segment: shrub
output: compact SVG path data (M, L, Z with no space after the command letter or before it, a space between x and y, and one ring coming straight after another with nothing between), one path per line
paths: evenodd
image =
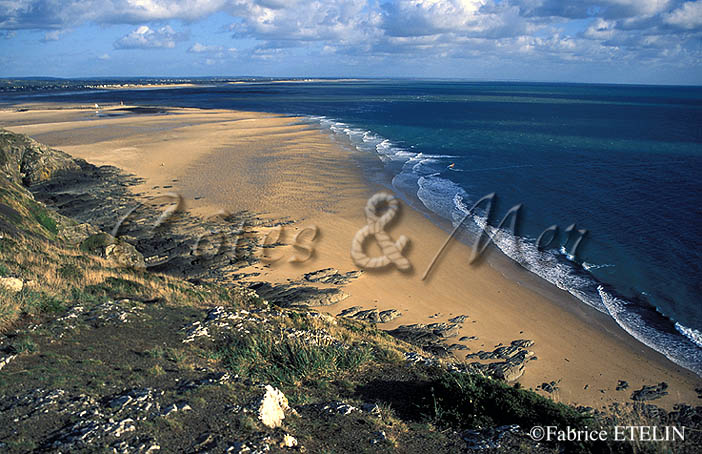
M30 290L24 288L17 296L17 298L20 303L20 308L25 312L30 314L45 313L59 313L65 310L64 302L54 296L41 292Z
M275 337L268 333L255 333L247 337L233 337L220 349L219 354L227 367L237 374L253 377L280 385L297 385L305 381L336 378L340 372L355 370L362 364L372 359L372 351L367 346L346 346L336 342L325 344L312 344L303 340Z
M55 221L50 215L47 209L37 204L33 203L29 206L29 211L33 218L46 230L54 235L58 233L58 229L57 225Z
M531 391L511 387L499 381L476 375L456 373L446 373L431 383L433 403L430 411L437 423L458 427L468 428L510 424L518 424L523 427L538 425L548 425L577 427L583 424L585 418L574 409L563 404L556 403Z
M80 281L83 277L83 273L76 265L72 264L63 264L58 270L58 275L62 278L66 280L73 281Z
M113 277L107 277L101 284L89 285L85 287L84 292L90 295L115 297L135 295L144 292L145 286L137 282L126 279Z
M97 234L92 235L85 239L80 245L80 250L87 253L96 254L100 253L103 249L114 241L114 239L111 235L102 232Z

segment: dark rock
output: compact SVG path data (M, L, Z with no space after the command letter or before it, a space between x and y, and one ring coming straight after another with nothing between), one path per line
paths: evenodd
M376 324L379 320L379 314L377 309L371 309L369 310L365 310L359 311L348 317L353 319L368 321Z
M643 401L654 400L662 397L668 394L667 390L668 386L666 382L662 382L657 385L644 386L639 390L632 392L631 399L635 401Z
M380 431L375 434L375 437L371 440L371 444L374 445L388 442L389 440L385 432L386 431Z
M502 447L502 443L508 434L517 434L521 430L519 425L513 424L515 425L507 425L491 428L487 428L475 430L467 430L462 433L462 438L466 442L468 450L498 450Z
M524 363L512 362L503 362L501 363L492 363L487 366L487 371L492 377L509 382L515 381L523 375L524 369Z
M350 316L363 309L362 308L361 306L354 306L349 308L348 308L341 311L341 312L337 315L342 317L349 316Z
M499 345L492 352L482 351L466 355L466 359L470 359L477 358L481 360L493 360L497 359L501 361L484 364L477 362L472 363L471 367L486 375L509 382L517 379L523 374L526 363L534 358L533 353L525 348L533 345L533 340L514 340L509 346Z
M692 406L684 404L676 404L671 412L666 415L668 423L673 423L680 426L693 427L698 427L702 426L702 406Z
M518 339L520 340L515 340L511 342L511 346L519 348L528 348L534 345L534 341L526 339Z
M457 335L459 327L457 324L441 323L433 323L428 325L422 324L402 325L395 329L387 332L395 337L420 347L426 351L437 356L448 356L449 352L448 347L443 343L446 339Z
M354 306L343 311L338 315L340 316L366 321L373 323L385 323L402 315L397 309L391 309L380 312L376 309L362 310L361 306Z
M250 285L250 288L255 291L262 298L281 307L303 307L326 306L335 304L346 299L349 295L338 288L320 288L309 286L290 284L274 284L266 282L257 282Z
M48 180L61 173L80 170L79 163L67 154L44 145L25 135L17 134L4 130L0 130L0 168L13 182L26 186L30 186L40 182Z
M540 389L548 393L552 393L558 390L559 389L558 384L559 383L555 381L551 381L550 383L545 382L538 386L537 389Z
M332 268L327 268L304 274L303 279L309 282L338 285L345 285L350 281L360 276L361 271L352 271L345 273L341 273L337 270Z
M379 314L379 319L380 323L385 323L389 321L393 320L401 316L401 312L395 309L388 309L390 310L381 311Z
M623 380L619 380L616 387L616 391L618 391L625 390L629 388L629 383Z

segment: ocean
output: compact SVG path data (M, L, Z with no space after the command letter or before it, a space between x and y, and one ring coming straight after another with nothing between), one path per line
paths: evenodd
M244 84L187 88L112 91L94 90L83 92L3 95L2 103L38 101L100 103L123 101L130 104L243 109L305 116L308 122L329 131L368 162L367 177L387 186L447 230L460 223L461 239L472 243L483 229L491 235L498 250L544 280L574 295L583 303L612 317L629 334L682 366L702 375L702 87L596 85L578 84L404 80L371 80L367 81ZM510 208L521 203L513 232L508 219L500 230L496 228ZM492 214L488 214L484 203L470 212L473 203L494 192Z

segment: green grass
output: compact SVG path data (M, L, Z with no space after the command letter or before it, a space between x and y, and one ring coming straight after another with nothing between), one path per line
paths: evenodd
M33 353L37 351L38 347L36 343L29 337L22 337L12 342L13 348L19 353Z
M64 301L53 295L48 294L42 291L38 291L30 290L25 287L24 289L17 294L17 299L20 303L20 307L25 313L32 314L56 314L64 312L66 308Z
M30 203L28 207L30 213L35 220L46 230L54 235L58 234L58 228L56 223L49 213L47 209L35 203Z
M145 291L145 286L137 282L122 278L108 277L101 284L89 285L84 288L83 292L95 296L108 296L112 297L130 295L139 295Z
M597 427L597 421L592 417L583 415L572 407L552 401L532 391L511 387L502 382L476 375L445 372L430 383L431 397L425 404L424 410L432 423L440 427L469 428L493 427L511 424L518 424L527 430L535 426L555 426L561 428L571 427L576 428ZM570 442L563 446L566 452L630 452L630 446L624 443L613 444L600 442L586 443Z
M16 247L18 243L10 238L4 237L6 238L0 238L0 253L9 253L13 251Z
M261 332L245 337L236 337L231 339L219 350L218 355L229 369L240 375L259 379L279 385L295 386L301 383L317 380L328 380L336 378L341 373L355 370L361 365L373 359L372 350L366 346L346 346L338 344L314 345L295 339L284 337L275 337L268 333Z
M61 266L58 270L58 275L62 278L66 280L76 282L82 280L85 274L74 264L70 263L66 263Z
M87 238L81 243L79 247L81 251L89 253L95 254L113 242L114 238L106 233L101 233L96 234L92 235Z
M502 382L477 375L454 373L447 373L432 382L432 413L436 423L456 427L470 428L519 423L523 428L536 425L579 426L585 421L584 417L571 407L555 402L530 391L511 387Z
M78 305L90 304L91 305L98 304L107 300L107 296L103 294L97 294L80 287L72 287L70 290L70 299Z

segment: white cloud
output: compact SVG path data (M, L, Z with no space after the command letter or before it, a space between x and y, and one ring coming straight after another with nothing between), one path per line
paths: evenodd
M228 52L236 52L236 48L228 48L224 46L218 45L204 45L198 42L197 42L187 50L190 53L219 53L217 54Z
M383 7L385 11L383 27L392 36L419 36L436 34L451 31L460 32L484 30L488 17L479 11L481 7L485 5L485 0L398 0L397 2L384 4Z
M96 57L100 60L106 61L111 59L111 56L108 54L106 53Z
M702 27L702 1L697 1L693 2L685 2L680 8L676 9L665 16L664 21L665 23L689 30Z
M607 19L615 19L639 16L650 16L669 9L670 5L674 4L677 0L514 0L513 3L519 6L525 16L536 17L560 17L577 19L597 16Z
M67 29L56 29L58 30L53 30L45 32L43 37L40 42L45 42L58 41L65 34L69 32L69 30Z
M611 39L616 32L615 28L616 24L614 21L605 20L601 18L597 18L591 23L585 31L584 34L585 37L591 39L604 40Z
M686 58L698 65L702 58L698 43L702 32L702 1L667 0L297 0L0 0L0 29L7 38L13 30L32 29L45 31L45 40L57 39L64 30L86 24L130 24L140 26L114 43L114 48L172 48L186 36L167 25L179 21L190 23L216 13L232 16L230 30L234 38L254 40L248 55L259 59L273 59L304 52L350 59L377 59L399 55L422 56L426 58L476 56L493 58L523 54L551 59L601 59L608 61L615 55L619 58L665 59ZM236 50L223 45L209 45L198 42L189 47L188 52L213 60L231 59Z
M360 42L368 38L369 33L375 32L380 13L371 9L366 0L329 0L325 1L293 0L282 2L267 0L233 0L229 12L239 20L231 25L231 30L238 36L253 36L260 39L306 41L333 40L340 43Z
M130 33L115 41L114 46L117 49L133 49L174 48L177 41L182 41L187 37L183 34L177 33L169 26L162 27L155 30L146 25L142 25Z
M152 21L162 21L175 19L190 21L200 19L225 8L232 0L0 0L0 29L32 29L57 28L78 25L88 22L99 23L113 23L136 24Z

